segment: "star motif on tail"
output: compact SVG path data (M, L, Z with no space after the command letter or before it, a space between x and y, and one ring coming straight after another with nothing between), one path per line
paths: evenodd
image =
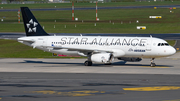
M28 32L31 33L32 32L36 32L36 28L37 30L36 25L37 27L38 23L34 21L33 20L32 18L29 22L29 23L26 24L27 28L28 28Z

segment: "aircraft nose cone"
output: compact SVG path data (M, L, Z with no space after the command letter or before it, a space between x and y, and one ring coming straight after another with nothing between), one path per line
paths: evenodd
M172 55L176 53L176 49L173 47L171 47L171 48L168 53L170 54L168 55Z

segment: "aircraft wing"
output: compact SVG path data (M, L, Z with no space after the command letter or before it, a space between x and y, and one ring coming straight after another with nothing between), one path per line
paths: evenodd
M104 48L98 49L94 48L80 47L76 48L78 47L68 47L54 46L50 46L52 47L48 47L54 50L59 49L68 49L70 51L78 51L79 53L83 53L84 55L88 55L90 53L111 53L115 56L113 57L121 57L125 55L125 52L123 50L117 49L106 49L108 48L102 49ZM46 48L48 48L47 46Z
M68 47L54 46L45 46L43 47L54 49L54 50L61 49L68 49L69 51L73 51L86 52L93 52L97 53L102 52L113 53L113 51L109 49L99 49L91 48L77 47L79 48L75 47L77 48L72 47Z

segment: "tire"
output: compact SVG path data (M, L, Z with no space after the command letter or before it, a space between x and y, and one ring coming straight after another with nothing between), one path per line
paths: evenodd
M155 67L157 65L155 63L151 63L150 65L151 67Z
M113 63L106 63L103 65L111 65Z
M85 61L84 64L86 66L92 66L92 62L90 61Z

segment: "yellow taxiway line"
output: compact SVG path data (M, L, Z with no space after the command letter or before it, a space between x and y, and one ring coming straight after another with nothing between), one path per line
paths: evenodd
M130 91L156 91L169 90L180 90L180 87L174 86L157 86L155 87L143 87L129 88L123 88L123 90Z
M89 96L99 94L103 94L106 92L104 91L92 91L86 90L88 91L69 91L65 92L51 91L32 91L32 93L36 93L47 94L53 94L65 96Z
M156 68L168 68L170 67L162 66L157 66L153 67L149 66L141 66L143 67Z

